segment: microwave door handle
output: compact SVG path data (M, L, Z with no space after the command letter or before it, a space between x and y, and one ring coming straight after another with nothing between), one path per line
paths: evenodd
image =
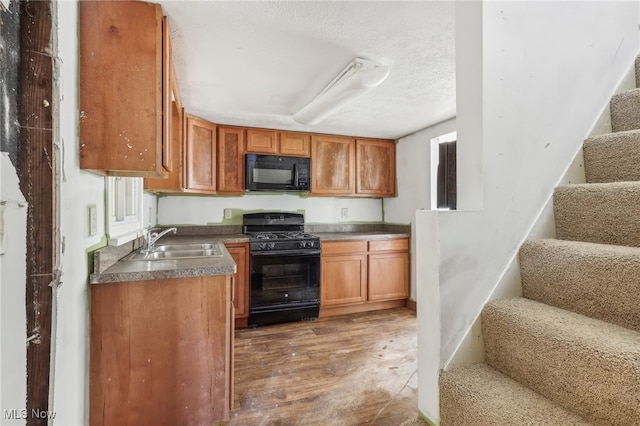
M293 167L293 185L295 188L299 187L299 177L297 165L298 164L294 164Z

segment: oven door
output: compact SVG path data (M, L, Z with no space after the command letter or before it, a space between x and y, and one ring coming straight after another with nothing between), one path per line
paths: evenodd
M251 253L250 264L251 274L250 283L251 287L250 298L250 307L253 312L266 309L281 308L285 309L297 305L319 304L320 292L320 251L292 252L280 252L268 251Z

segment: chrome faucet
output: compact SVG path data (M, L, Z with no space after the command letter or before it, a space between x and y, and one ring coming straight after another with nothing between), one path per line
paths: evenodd
M153 252L155 248L155 244L157 240L166 234L170 232L176 233L178 228L172 227L173 228L168 228L159 233L157 232L151 232L151 230L145 234L144 242L144 246L141 252L145 254L148 254Z

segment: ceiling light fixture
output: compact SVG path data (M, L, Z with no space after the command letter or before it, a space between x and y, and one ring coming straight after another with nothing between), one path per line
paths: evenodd
M293 115L293 119L302 124L311 125L320 122L346 105L382 83L387 77L390 71L389 67L366 59L356 58L337 76L309 103Z

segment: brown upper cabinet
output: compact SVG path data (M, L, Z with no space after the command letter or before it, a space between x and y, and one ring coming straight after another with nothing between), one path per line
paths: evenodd
M395 176L395 144L394 140L361 139L324 135L312 135L312 195L383 197L395 196L396 181Z
M279 149L278 146L278 132L273 130L263 129L247 129L247 145L246 149L248 153L271 154L277 154Z
M179 99L173 102L174 119L172 145L172 155L174 166L167 179L157 178L145 178L145 189L160 193L182 193L208 195L217 194L244 194L244 159L245 129L236 127L220 126L198 117L185 113L179 104Z
M287 132L281 132L279 136L280 146L280 154L285 155L305 157L310 157L311 153L310 143L311 135L303 133Z
M390 197L395 196L396 189L395 152L395 142L391 140L376 140L356 139L356 194L361 195L382 196L386 196Z
M244 194L244 174L245 166L244 159L245 129L236 127L218 126L218 155L217 159L218 173L218 180L217 185L218 193L231 194Z
M311 193L315 195L352 195L355 191L355 147L353 138L346 137L325 135L312 135L311 139L312 155L312 178Z
M189 114L185 114L186 129L185 152L185 162L186 168L185 189L189 192L207 193L212 194L216 192L216 135L217 127L215 124Z
M246 152L250 153L272 155L282 155L291 156L310 157L310 142L311 136L305 133L289 132L283 132L275 130L249 128L247 132Z
M184 109L181 103L174 71L172 66L171 75L171 82L172 92L170 108L171 114L171 124L170 128L171 136L168 153L171 163L171 169L168 174L168 178L144 178L144 189L147 190L168 193L178 193L183 192L185 188L184 153Z
M80 168L106 175L155 177L165 177L172 167L170 148L171 123L169 107L171 103L170 75L171 63L171 45L169 35L168 20L163 19L161 5L142 2L81 1L80 9Z

